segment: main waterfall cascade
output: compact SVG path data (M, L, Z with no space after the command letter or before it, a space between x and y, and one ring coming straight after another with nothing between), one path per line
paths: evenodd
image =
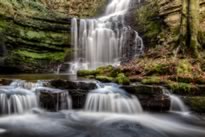
M71 109L71 100L67 91L61 93L61 90L54 89L50 88L47 88L43 86L43 82L39 81L36 83L28 82L21 80L14 80L10 85L6 86L0 86L0 115L10 114L17 113L22 113L29 110L33 108L39 108L40 106L40 95L43 93L47 92L48 94L52 93L56 93L57 98L56 105L56 110L69 109ZM63 104L58 102L62 102L63 100Z
M95 19L79 19L73 18L71 27L72 37L72 44L75 50L74 60L70 66L70 72L73 73L80 69L95 69L100 66L109 65L118 65L122 60L126 59L130 59L137 56L140 56L143 52L144 47L142 38L138 34L138 33L129 26L125 25L125 15L128 11L132 0L112 0L107 7L105 12L103 16L99 18ZM137 1L140 2L140 0Z

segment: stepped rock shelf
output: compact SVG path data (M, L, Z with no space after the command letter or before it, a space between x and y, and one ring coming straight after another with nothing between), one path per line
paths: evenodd
M35 89L35 91L40 93L39 98L39 105L43 108L51 111L55 111L60 110L64 108L83 109L85 105L86 97L90 91L94 90L98 88L99 82L92 80L64 80L57 79L55 80L43 80L42 82L44 86ZM143 110L151 112L168 112L170 108L171 102L170 97L164 93L164 87L161 85L147 85L136 83L135 85L134 83L130 85L121 85L120 88L124 90L130 94L137 96L142 106ZM204 91L205 85L200 85L194 95L191 93L184 93L182 96L178 90L177 96L178 94L188 107L194 112L201 113L205 113L205 107L204 109L205 100ZM65 97L68 92L72 102L72 106L62 106L66 101ZM37 85L33 82L19 81L20 85L27 88L33 85ZM13 80L5 79L1 79L0 82L1 86L7 86L11 84ZM59 99L58 98L59 95L62 95L62 92L64 97Z

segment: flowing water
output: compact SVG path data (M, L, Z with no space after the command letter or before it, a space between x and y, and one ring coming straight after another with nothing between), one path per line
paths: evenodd
M117 87L111 86L104 86L92 91L88 94L87 99L85 106L85 110L87 111L100 112L109 112L122 113L133 114L138 113L142 113L142 108L140 103L136 96L130 95L123 90Z
M35 83L16 80L9 85L0 87L2 94L13 96L13 90L15 94L22 95L26 95L38 98L34 100L39 102L39 97L38 93L49 94L55 95L53 94L64 93L57 97L57 102L62 102L58 104L56 110L59 112L47 112L43 110L37 109L24 113L8 116L0 117L0 137L58 137L118 137L180 137L184 136L189 137L205 137L205 123L202 117L191 115L184 116L179 113L156 114L143 112L143 110L138 99L134 96L121 89L119 85L111 83L103 84L105 83L97 83L97 89L93 90L88 94L84 110L79 111L73 110L68 111L66 110L60 111L62 106L66 109L70 109L68 105L72 103L68 99L69 94L63 90L45 87L45 81L40 81ZM33 106L29 106L31 99L27 100L16 95L16 100L24 100L19 102L15 102L14 106L28 106L24 109L20 112L24 112L34 107ZM174 96L170 95L172 101L176 104L183 108L184 106L179 105L181 102ZM5 108L5 104L1 102L1 108ZM48 100L47 96L44 100ZM2 101L1 97L0 101ZM2 90L7 89L9 90Z
M72 111L65 111L54 113L52 113L35 110L33 113L29 113L21 115L16 115L8 117L4 117L0 118L0 137L184 137L205 137L205 130L204 124L200 118L189 117L189 118L174 114L175 115L162 115L150 114L126 115L121 114L99 113L82 112Z
M188 108L187 107L184 103L178 96L174 95L170 95L169 98L170 96L171 102L170 111L172 111L185 112L183 113L189 112Z
M162 87L163 91L165 95L169 96L170 100L170 111L173 112L180 112L186 114L187 112L187 114L189 113L189 109L188 108L185 104L180 98L179 96L172 94L171 95L171 91L170 91L164 87Z
M125 25L125 16L129 9L129 8L133 1L131 0L111 0L106 9L104 13L100 18L90 19L80 19L72 18L72 26L71 30L72 34L72 44L75 49L74 61L70 63L70 72L73 73L80 69L94 69L100 66L109 65L117 65L124 59L130 59L134 57L139 56L143 53L144 46L143 41L136 31L135 31L129 26Z
M189 137L205 137L205 122L202 117L190 115L186 116L176 113L172 113L172 111L183 112L189 111L180 98L165 90L165 94L169 96L171 100L170 112L166 114L152 114L144 112L140 103L137 97L126 92L114 84L109 84L97 83L97 89L93 90L88 93L84 109L81 111L71 110L66 112L66 109L71 109L72 102L68 91L64 90L47 87L45 81L29 82L17 80L6 86L0 86L0 114L7 115L5 114L20 113L15 115L0 117L0 137L180 137L184 136ZM126 13L128 13L130 6L134 0L110 0L110 1L104 13L100 18L90 19L72 19L72 44L75 49L74 61L70 63L70 72L73 73L80 69L94 69L99 66L111 64L112 65L118 65L121 61L142 55L144 47L143 42L138 33L125 23L126 17ZM43 110L32 108L49 108L51 103L56 112L47 112ZM48 104L42 105L42 101ZM68 75L62 78L67 79ZM58 72L61 72L59 67ZM32 109L34 111L28 111Z
M67 91L63 91L58 89L47 88L43 86L43 81L39 81L35 83L31 82L27 82L23 80L14 80L10 85L6 86L0 86L0 115L10 114L17 113L22 113L27 111L33 108L39 108L40 106L40 97L43 93L47 92L47 94L52 94L53 97L55 93L56 95L57 100L56 103L56 110L69 109L71 109L71 104L72 104L71 100Z

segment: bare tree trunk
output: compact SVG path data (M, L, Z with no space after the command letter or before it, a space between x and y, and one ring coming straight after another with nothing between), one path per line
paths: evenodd
M180 32L179 43L183 52L186 48L187 49L193 53L191 54L199 58L198 49L200 48L200 44L198 42L197 35L198 37L199 19L199 0L182 0L182 4L181 19Z

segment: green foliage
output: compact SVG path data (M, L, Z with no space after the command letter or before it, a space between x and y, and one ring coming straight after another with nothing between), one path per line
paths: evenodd
M182 74L186 75L192 73L192 64L190 64L188 60L180 60L178 64L176 69L177 73L177 74L184 75Z
M156 41L158 34L160 33L162 28L159 16L159 7L158 2L157 0L153 0L153 1L146 2L143 6L139 7L136 12L136 21L139 27L139 31L142 31L145 38L148 39L152 41Z
M146 76L147 75L161 75L170 74L171 73L170 70L170 64L164 63L166 64L160 63L156 64L153 64L145 67Z
M189 105L192 110L196 112L203 113L205 112L205 97L187 97L185 100L185 102Z
M169 88L175 93L182 94L183 93L187 93L191 92L192 89L197 87L195 87L195 86L189 83L190 84L180 82L176 82L170 81L167 83Z
M130 81L128 77L126 77L123 73L119 73L121 74L117 74L119 75L115 78L115 82L119 84L125 85L129 85L130 83Z

